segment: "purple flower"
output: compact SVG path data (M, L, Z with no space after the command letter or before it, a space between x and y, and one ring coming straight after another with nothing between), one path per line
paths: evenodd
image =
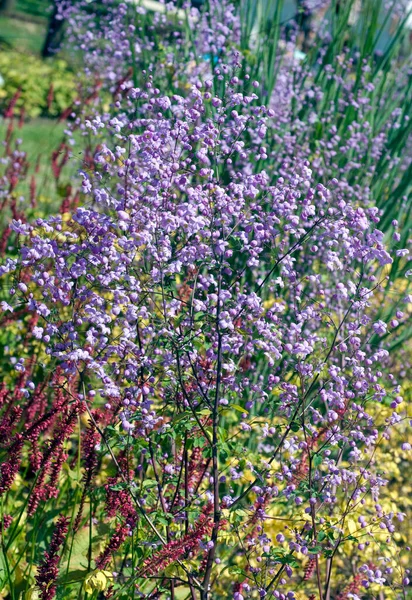
M386 333L387 329L387 324L380 320L373 324L373 329L375 333L379 335L383 335Z

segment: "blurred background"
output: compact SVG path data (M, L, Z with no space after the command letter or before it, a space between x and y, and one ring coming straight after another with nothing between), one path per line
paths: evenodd
M0 42L2 52L7 48L12 48L47 57L57 49L64 33L64 24L56 18L56 12L53 0L1 0L0 5ZM323 0L284 0L282 11L282 21L296 20L301 27L304 35L310 31L312 21L318 19L324 15L325 7L328 3ZM383 52L391 40L391 38L396 26L396 22L388 21L380 38L377 49ZM162 11L162 3L155 0L136 0L148 10ZM208 0L191 0L192 7L199 8ZM94 8L96 4L100 4L100 0L90 0L90 6ZM356 5L353 16L353 25L357 23ZM265 4L258 0L254 0L257 6ZM383 9L381 19L384 19ZM119 0L113 0L115 4ZM235 4L240 0L235 0Z
M25 132L25 150L30 153L31 138L37 135L38 125L42 125L42 137L47 141L50 136L53 145L54 137L60 135L63 126L50 123L46 119L56 119L76 98L76 72L75 55L68 56L60 49L65 33L65 22L58 17L57 8L53 0L0 0L0 111L3 116L12 99L14 104L14 114L20 114L21 122L31 122ZM330 8L331 3L324 0L283 0L281 23L297 34L298 50L303 55L309 46L313 29ZM395 16L385 20L384 8L380 8L379 21L383 26L374 50L376 54L383 53L391 43L398 24ZM164 10L164 4L155 0L131 0L154 12ZM350 20L353 28L362 30L362 24L359 18L360 0L355 1ZM260 0L255 0L256 10L256 29L266 3ZM104 10L104 4L99 0L90 0L90 8ZM192 7L200 8L208 0L191 0ZM336 12L343 7L343 0L332 3ZM404 52L408 52L411 46L406 46ZM182 6L184 2L176 2L177 6ZM234 0L235 5L243 0ZM383 7L386 3L376 2ZM5 126L0 120L0 128ZM412 24L410 18L409 29Z
M80 62L76 65L76 53L63 51L66 23L59 18L57 7L54 0L0 0L0 139L7 137L7 118L11 110L21 129L24 122L21 148L27 155L29 163L35 162L40 175L49 157L59 144L65 129L65 120L62 116L78 97ZM294 53L303 57L310 46L314 31L322 18L331 10L337 12L343 9L345 0L283 0L280 22L296 41ZM383 9L386 3L376 0L376 6L380 7L378 21L381 31L373 46L375 55L383 54L390 45L399 25L395 10L388 20ZM254 7L252 38L254 29L257 38L259 25L265 17L266 0L255 0ZM354 0L349 23L360 38L364 29L359 17L361 1ZM155 0L128 0L140 4L150 12L164 12L164 4ZM89 0L90 11L105 10L103 0ZM44 170L41 187L47 196L48 178ZM190 0L193 8L200 8L209 0ZM406 38L403 54L407 54L411 49ZM176 0L177 9L186 4L183 0ZM242 0L234 0L234 4L242 4ZM114 5L122 0L113 0Z

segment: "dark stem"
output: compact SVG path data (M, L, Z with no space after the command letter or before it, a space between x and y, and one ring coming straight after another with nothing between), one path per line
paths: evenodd
M222 335L219 322L220 318L222 274L219 272L217 301L216 320L216 326L218 343L217 362L216 384L214 401L212 417L213 421L212 442L212 466L213 488L213 503L214 507L213 518L213 527L211 541L213 545L208 552L207 562L201 595L201 600L209 600L209 586L213 563L215 557L219 526L221 517L219 494L219 476L218 453L218 435L219 415L218 410L219 406L221 382L222 370Z

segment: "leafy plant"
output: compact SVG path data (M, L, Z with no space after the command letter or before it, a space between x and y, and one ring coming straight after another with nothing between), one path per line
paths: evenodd
M3 112L7 110L10 102L14 101L15 111L21 113L24 117L31 118L40 116L57 117L72 104L78 94L77 90L78 86L74 74L69 71L66 63L60 59L55 59L48 61L44 61L32 55L19 53L13 50L1 50L0 55L0 71L3 81L0 91L0 105Z

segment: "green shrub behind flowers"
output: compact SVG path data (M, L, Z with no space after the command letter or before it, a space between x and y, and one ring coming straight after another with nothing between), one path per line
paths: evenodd
M3 84L0 88L0 110L4 111L12 100L17 94L16 112L23 111L25 117L34 118L40 116L57 117L76 99L76 80L74 74L69 70L66 62L61 59L54 59L45 61L32 55L23 54L13 50L1 50L0 55L0 74L3 80Z

